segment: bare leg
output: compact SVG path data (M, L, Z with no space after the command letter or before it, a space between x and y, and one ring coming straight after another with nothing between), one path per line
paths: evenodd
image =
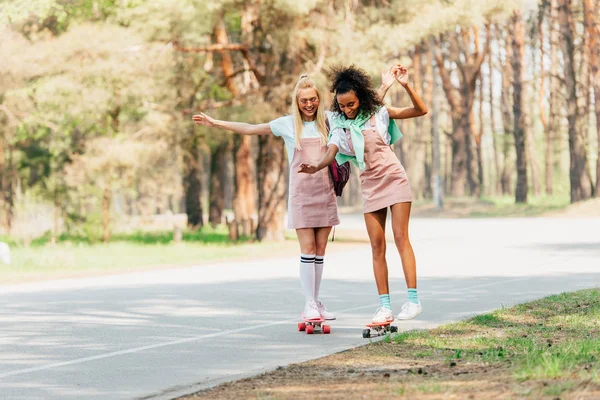
M316 246L316 256L325 256L326 247L328 242L329 235L333 227L322 227L314 229L314 233Z
M386 252L385 227L387 212L387 208L373 212L364 214L364 218L372 249L373 269L378 292L380 295L385 294L389 294L388 273L387 263L385 258Z
M410 202L406 203L399 203L395 204L391 207L392 219L392 228L394 236L394 240L400 256L406 283L408 288L413 289L417 289L416 262L414 252L410 242L408 230L411 206Z
M316 255L316 244L315 229L311 228L304 228L300 229L296 229L297 236L300 247L301 254L305 254Z

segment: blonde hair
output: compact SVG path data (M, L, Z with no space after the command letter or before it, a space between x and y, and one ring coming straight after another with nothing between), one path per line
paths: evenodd
M315 89L319 103L317 108L315 121L316 125L316 129L319 133L322 145L327 145L328 131L326 124L326 117L322 98L319 90L313 81L304 73L300 78L295 87L292 95L291 114L293 118L293 122L295 135L295 148L301 150L301 141L303 129L303 123L301 111L300 112L298 101L299 90L311 88Z

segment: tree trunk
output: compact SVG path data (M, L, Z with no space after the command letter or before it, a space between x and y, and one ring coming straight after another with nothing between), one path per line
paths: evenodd
M585 143L585 137L583 132L578 132L580 116L577 101L577 81L575 71L575 55L574 40L575 38L571 7L571 0L558 0L558 15L560 24L561 38L560 42L564 61L564 68L565 84L567 91L567 110L569 145L570 161L570 195L572 203L584 200L590 198L592 194L592 183L589 176Z
M538 19L538 38L540 50L540 82L538 92L538 103L540 119L544 136L546 151L546 157L548 153L548 125L546 117L545 103L544 100L546 96L546 91L545 84L546 80L545 59L545 45L543 25L544 19L544 13ZM548 180L551 175L548 170L548 160L546 159L544 163L544 171L546 192L548 195L548 189L551 185ZM534 194L538 195L540 190L540 189L535 186L535 180L534 183ZM532 160L535 166L535 163L532 158Z
M535 137L534 130L531 125L531 116L535 114L536 103L534 102L533 91L528 88L533 86L525 86L526 82L524 82L522 98L524 98L524 104L528 105L524 120L524 124L526 136L526 147L529 170L531 177L531 189L534 196L539 196L541 193L541 186L539 169L535 149ZM536 65L535 64L536 50L535 46L532 42L530 45L532 62L529 63L531 70L531 75L535 76ZM526 63L521 67L525 70ZM526 44L524 38L524 47Z
M549 31L550 60L549 95L548 122L548 128L545 134L545 153L546 159L545 163L546 177L546 194L553 195L554 172L557 167L556 163L560 162L560 157L556 154L559 147L557 144L560 138L560 128L559 123L560 119L558 103L562 87L560 82L557 78L559 73L558 56L557 50L559 45L558 11L557 0L551 0L550 4Z
M584 13L588 38L587 42L590 56L591 77L594 94L594 109L596 124L596 129L598 148L598 156L596 166L596 178L595 193L596 197L600 197L600 4L591 0L584 0Z
M224 182L226 167L226 154L229 150L229 142L225 142L217 145L214 150L211 156L210 176L209 197L209 222L213 228L223 223L224 201Z
M11 144L8 145L8 168L5 167L5 172L9 175L4 189L5 193L5 203L6 208L5 213L6 225L7 233L11 234L12 230L12 225L14 216L15 196L15 179L17 175L15 168L13 157L13 148Z
M433 72L432 74L431 84L432 94L432 114L431 125L432 147L432 193L435 206L437 210L443 210L443 182L441 172L441 149L439 129L439 111L440 113L439 98L440 94L434 81ZM433 43L430 41L430 55L433 51Z
M185 210L187 217L187 225L194 230L200 228L204 225L202 198L202 185L201 174L203 170L203 166L201 156L199 139L195 129L194 125L190 120L177 139L180 146L182 157L182 185ZM174 76L176 97L176 109L183 113L183 110L193 109L195 105L196 93L193 83L188 78L188 72L186 68L186 61L182 52L178 52L175 56ZM179 39L175 33L173 39L176 43Z
M435 50L434 54L446 96L451 109L453 129L452 138L452 171L451 194L455 196L464 196L467 183L472 194L478 195L480 189L476 177L476 164L472 149L472 107L475 96L476 82L479 76L481 67L490 46L489 29L484 50L480 52L477 44L473 51L471 43L477 36L477 30L470 28L461 28L461 33L449 33L449 60L454 62L459 71L459 86L455 86L445 65L441 50L440 40L436 40Z
M465 195L465 192L467 180L467 163L469 162L467 150L468 136L470 129L469 115L467 115L464 119L457 121L453 131L454 131L451 139L452 143L452 156L451 179L451 184L450 189L452 196L461 197Z
M416 199L420 199L424 197L425 185L425 152L423 128L424 118L416 118L414 121L414 130L412 135L412 147L413 161L408 170L411 176L410 178L412 189ZM423 93L422 62L423 48L421 44L414 47L413 64L413 83L417 93Z
M426 105L431 105L433 102L434 82L433 63L433 55L431 51L431 43L428 41L423 44L425 53L427 58L425 63L426 89L424 93L424 101ZM424 151L426 153L425 162L425 198L433 198L433 189L432 185L434 184L433 171L433 156L433 137L431 136L427 147L426 145ZM432 126L433 120L429 118L429 129L432 135L433 135L433 129ZM438 158L437 174L439 174L440 167ZM439 142L437 150L439 153ZM436 130L439 139L439 132Z
M252 155L252 140L251 136L244 135L235 137L235 175L236 189L234 199L234 214L240 230L240 234L246 236L251 236L255 228L252 221L257 218L257 199L254 161Z
M240 235L248 237L252 236L255 230L258 217L257 212L256 168L252 152L253 137L246 135L234 137L234 152L235 158L234 162L235 190L233 202L233 207L235 219L235 230ZM260 8L258 2L248 2L245 7L241 18L242 40L245 45L252 48L254 39L254 30L257 26ZM250 71L244 73L244 92L259 86L257 79ZM234 97L238 95L237 87L234 87L232 93ZM244 65L246 69L247 60Z
M503 168L501 177L502 193L505 195L512 195L513 191L512 180L512 171L510 159L510 151L513 141L513 117L511 110L510 94L512 89L511 80L512 71L511 52L511 40L507 37L505 40L505 58L503 71L501 71L502 77L501 105L503 132L504 130L503 141Z
M234 136L234 171L235 189L233 201L233 207L235 222L232 222L236 232L235 236L242 235L248 237L252 235L255 227L253 221L257 216L257 199L254 160L252 156L252 137L247 135ZM254 21L259 17L254 3L249 3L244 10L242 17L242 39L247 46L252 47ZM234 68L232 59L228 52L221 52L222 59L221 66L223 74L226 78L226 86L234 98L239 97L240 91L233 79ZM215 26L215 39L218 44L225 45L230 43L228 35L222 17ZM248 71L244 73L244 92L259 85L255 75Z
M528 184L527 179L527 161L525 111L525 106L523 97L525 73L524 66L524 46L525 34L521 11L514 11L511 19L512 57L513 83L513 115L514 121L513 134L515 142L517 177L517 183L515 193L515 199L517 203L527 203Z
M276 241L284 240L284 219L286 208L286 188L287 159L283 145L279 138L270 135L259 137L258 179L259 194L258 198L259 204L258 222L256 236L259 241L263 240Z
M469 187L469 195L476 197L481 197L481 187L479 184L479 180L477 177L479 173L478 167L477 142L477 128L475 122L474 111L472 108L469 116L468 131L466 136L467 158L467 175ZM472 97L476 97L474 93Z
M499 147L497 137L499 131L496 122L495 113L493 83L494 82L493 75L493 49L491 46L488 55L489 79L488 81L489 89L490 118L490 122L492 142L494 162L495 180L494 193L498 194L502 193L502 187L501 170L499 158Z
M8 115L2 110L0 110L0 227L4 226L6 234L10 234L12 229L12 217L14 202L13 198L12 179L12 153L8 138L7 140L8 131L12 126L9 122ZM3 102L4 95L0 92L0 106ZM8 164L5 153L8 148Z
M484 132L484 117L483 109L484 97L484 93L483 86L484 88L483 74L480 74L479 85L479 105L478 114L479 128L475 139L477 159L478 181L480 189L480 196L484 194L484 171L482 149L481 142Z
M188 133L191 137L184 148L183 159L184 170L183 177L183 188L185 196L185 202L188 226L194 229L202 227L204 223L202 201L201 203L202 183L200 178L201 166L201 156L197 138L194 134L192 125L189 130L193 131Z
M7 176L8 175L5 161L5 157L4 152L5 152L4 143L5 142L4 138L5 122L2 114L0 114L0 193L3 193L0 197L0 202L2 214L6 213L6 202L4 194L6 192L7 182L8 181ZM5 215L0 216L0 224L5 227L7 233L10 233L10 229L8 225L8 221L5 217Z
M238 89L234 81L234 68L232 58L229 51L220 51L222 72L223 72L225 79L225 85L232 94L235 99L239 96ZM224 45L230 44L229 39L223 19L223 14L215 25L214 32L215 40L217 44Z
M600 83L594 87L595 103L596 128L597 132L597 137L598 149L596 171L596 197L600 197ZM600 76L596 76L595 78L597 82L600 81Z
M584 17L582 35L577 38L577 28L574 32L578 46L575 48L579 50L579 54L574 57L579 60L579 73L575 75L579 77L579 83L577 86L578 92L577 96L579 101L578 108L580 111L579 126L577 130L582 136L587 158L590 127L590 119L591 101L590 97L592 90L590 60L592 55L590 54L587 24L590 16ZM591 188L591 192L590 197L594 196L595 189L595 185L592 178L592 174L588 164L586 161L585 175L584 180L590 182ZM579 15L579 8L572 13ZM584 2L584 16L587 9Z
M58 242L58 237L60 234L59 230L60 212L60 208L61 204L58 193L58 184L57 182L58 180L56 176L54 178L53 203L54 207L53 208L53 228L51 234L51 244L54 245Z
M111 234L110 223L111 214L112 192L112 186L110 172L105 186L103 194L102 205L102 222L103 242L107 243L110 239Z

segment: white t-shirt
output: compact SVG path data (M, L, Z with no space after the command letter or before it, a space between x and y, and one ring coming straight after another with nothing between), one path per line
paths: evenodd
M328 144L328 145L335 144L338 148L340 153L349 156L355 156L354 150L352 151L348 142L351 140L349 136L344 129L340 128L332 129ZM389 145L391 141L391 136L388 131L388 127L390 122L388 112L386 107L382 107L375 113L375 120L376 128L385 143ZM364 130L371 128L370 119L365 122L361 128ZM330 120L335 113L331 113Z
M293 117L289 115L274 120L269 123L270 128L274 135L283 138L288 156L289 163L291 164L295 149L295 137ZM304 127L301 138L319 138L320 135L316 128L316 124L315 120L310 122L303 122L303 127Z

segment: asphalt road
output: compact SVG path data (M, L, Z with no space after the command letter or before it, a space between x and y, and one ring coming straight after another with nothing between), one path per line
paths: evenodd
M330 335L307 335L297 331L296 325L303 303L298 277L298 254L283 258L80 279L62 280L0 287L0 397L8 399L111 399L172 398L225 381L262 372L276 367L319 357L366 343L361 336L362 328L379 304L373 277L368 243L359 243L351 250L338 250L334 241L326 258L322 297L329 309L338 315ZM478 313L560 292L600 286L600 219L414 219L411 223L411 236L417 257L420 295L425 310L416 320L397 324L401 330L431 327ZM388 251L393 307L398 311L406 296L398 254L390 241ZM362 216L346 216L337 232L362 229Z

